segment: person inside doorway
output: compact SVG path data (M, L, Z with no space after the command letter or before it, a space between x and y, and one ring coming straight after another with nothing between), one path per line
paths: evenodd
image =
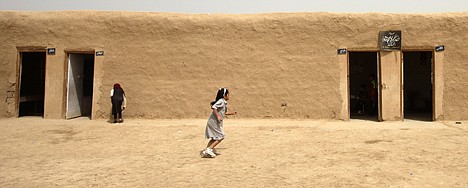
M370 74L369 77L369 111L368 111L370 116L375 116L377 112L377 82L374 74Z
M368 97L368 94L365 83L360 86L359 92L356 97L357 104L356 105L355 110L357 113L358 114L365 114L366 112L365 107L366 109Z

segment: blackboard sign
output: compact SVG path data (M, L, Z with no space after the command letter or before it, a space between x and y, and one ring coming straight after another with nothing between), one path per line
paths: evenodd
M402 38L401 31L381 31L380 34L380 36L381 50L389 50L387 51L396 50L401 50L401 44Z
M442 45L440 46L436 46L435 49L436 52L444 51L445 49L446 48Z
M343 48L342 49L338 49L337 52L339 54L346 54L347 53L347 49Z
M96 51L96 56L104 56L104 51Z
M50 55L55 55L56 49L54 48L48 48L47 50L47 54Z

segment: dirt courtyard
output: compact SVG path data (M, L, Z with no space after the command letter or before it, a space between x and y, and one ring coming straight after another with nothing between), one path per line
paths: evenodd
M27 117L23 118L0 119L0 187L198 187L468 187L468 121L458 125L454 122L420 122L416 121L394 122L375 122L360 120L342 121L298 120L253 120L229 119L225 121L226 140L219 145L220 155L213 159L199 157L199 151L203 149L207 142L204 138L205 119L153 120L128 119L122 124L110 124L104 120L91 120L84 118L69 120L54 120Z

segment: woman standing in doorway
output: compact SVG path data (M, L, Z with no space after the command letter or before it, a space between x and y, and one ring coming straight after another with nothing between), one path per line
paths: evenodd
M122 109L123 111L126 107L126 100L125 93L120 84L116 83L111 91L110 95L111 97L112 107L113 123L117 123L117 122L121 123L123 122L122 115Z

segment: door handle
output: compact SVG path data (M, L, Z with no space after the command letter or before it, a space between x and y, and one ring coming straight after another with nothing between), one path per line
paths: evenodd
M388 89L388 88L385 83L382 83L381 86L382 90L387 89Z

